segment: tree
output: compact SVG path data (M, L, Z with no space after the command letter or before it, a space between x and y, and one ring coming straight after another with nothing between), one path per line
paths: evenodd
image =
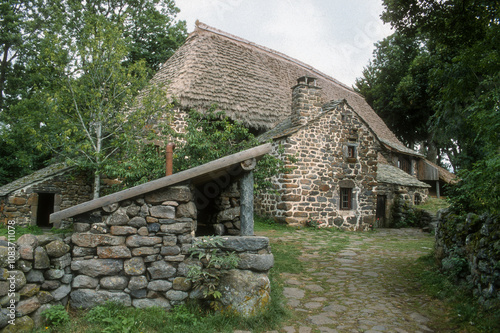
M169 113L164 87L152 87L142 104L138 104L136 97L148 80L147 68L143 60L128 66L123 66L122 61L128 53L127 45L121 37L121 26L108 21L105 17L92 15L87 18L86 24L81 30L81 38L70 49L71 58L66 62L55 64L61 74L60 90L55 93L51 92L42 94L48 106L49 117L44 126L52 130L43 130L43 141L47 143L54 152L74 164L93 171L94 177L94 199L100 196L100 176L106 168L126 157L126 153L134 153L144 138L156 134L152 127L146 126ZM67 52L64 48L57 51L61 53Z
M64 105L60 98L73 97L61 91L61 78L66 75L65 87L75 84L83 85L85 79L78 75L67 75L59 69L65 67L70 68L70 62L78 58L74 53L74 43L85 39L88 34L88 27L91 21L100 18L109 23L120 26L120 34L116 34L117 39L123 40L127 52L121 52L121 62L123 66L130 67L130 74L137 70L137 63L142 61L148 78L165 61L184 40L187 34L185 22L175 20L175 16L179 11L172 0L105 0L90 1L62 0L11 0L0 4L0 61L0 90L0 141L2 145L3 158L0 162L0 172L8 176L0 179L0 183L5 183L40 168L54 156L54 150L49 150L35 138L59 136L58 128L49 124L48 119L52 109L54 100L41 98L44 96L59 96L58 105Z
M487 0L384 0L385 12L381 15L384 21L391 24L398 34L407 39L422 42L426 51L424 60L417 67L415 61L423 55L418 55L411 63L406 74L397 74L395 81L399 82L398 87L408 96L428 96L432 115L430 125L442 149L446 151L459 175L462 179L453 196L456 205L466 210L478 212L487 211L498 213L499 201L500 166L499 162L500 104L499 92L500 86L500 53L498 40L500 40L500 2ZM360 89L372 88L366 82L384 82L379 70L370 69L366 71L366 80L360 79ZM372 90L374 94L373 100L393 101L395 93Z

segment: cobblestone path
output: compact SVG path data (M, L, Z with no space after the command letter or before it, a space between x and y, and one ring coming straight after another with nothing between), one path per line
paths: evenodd
M418 258L429 253L433 245L433 236L413 229L380 229L375 232L365 233L335 232L315 232L306 230L297 231L276 237L270 232L262 233L270 238L272 244L277 241L300 245L302 254L299 259L303 264L303 272L294 274L282 273L285 286L284 294L292 311L292 318L286 322L279 332L296 333L322 332L327 333L340 332L396 332L400 333L433 332L432 321L441 318L429 318L429 314L445 317L445 311L439 309L439 304L424 295L419 295L418 282L405 276L405 267L412 264Z

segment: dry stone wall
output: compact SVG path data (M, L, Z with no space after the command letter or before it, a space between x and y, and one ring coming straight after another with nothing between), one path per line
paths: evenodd
M117 203L74 217L74 232L66 237L51 235L24 235L16 242L15 269L8 268L9 242L0 239L0 264L2 272L0 279L0 328L11 329L8 305L12 302L16 305L14 312L16 326L26 325L27 329L40 322L40 312L54 304L68 304L76 308L90 308L110 300L138 308L157 306L168 309L189 299L203 298L203 294L186 278L191 265L202 267L207 264L190 256L190 248L196 239L197 211L194 201L195 189L189 186L174 186ZM223 236L218 250L220 254L235 252L239 259L239 265L222 276L220 288L222 295L219 301L221 309L230 309L245 315L253 315L270 301L270 285L267 273L274 263L267 238L255 236ZM10 276L14 277L15 295L9 295Z
M70 238L56 235L33 235L27 234L20 236L16 243L11 243L4 239L0 240L0 264L1 268L0 283L0 329L6 332L27 332L41 322L41 313L52 305L57 304L67 304L73 278L71 268ZM13 248L15 253L14 258L8 256ZM15 263L11 262L13 258Z

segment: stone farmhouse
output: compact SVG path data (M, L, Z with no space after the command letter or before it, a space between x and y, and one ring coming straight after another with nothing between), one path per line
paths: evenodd
M404 146L360 95L351 88L307 65L283 54L198 22L195 31L190 34L185 43L163 66L151 82L168 84L168 94L177 101L175 128L181 132L189 109L206 110L215 104L231 118L246 125L264 141L272 140L275 155L281 146L287 154L296 156L298 161L289 165L291 171L272 180L279 194L264 195L257 199L255 208L257 212L272 216L278 221L294 225L312 221L349 230L362 230L375 226L386 226L390 213L390 207L396 196L415 204L425 201L430 192L439 195L439 184L453 177L450 173L426 160L423 155Z
M285 155L297 156L297 162L289 164L290 172L273 179L276 194L267 194L256 198L255 209L258 213L272 216L278 221L294 225L312 221L349 230L363 230L373 226L387 226L391 206L396 196L415 204L425 201L429 194L439 196L441 185L453 179L454 175L426 160L423 155L404 146L360 95L344 84L304 63L278 52L198 22L195 29L188 37L184 45L167 61L153 78L151 83L161 83L167 85L169 97L176 99L174 128L182 132L189 109L195 109L202 112L215 104L232 119L243 123L263 141L272 141L274 155L283 148ZM18 225L32 224L47 227L49 214L91 200L91 184L85 175L62 165L54 165L11 183L0 187L0 218L2 222L14 219ZM237 198L231 198L226 209L236 206ZM238 233L235 228L228 227L224 232ZM209 229L202 233L213 233Z

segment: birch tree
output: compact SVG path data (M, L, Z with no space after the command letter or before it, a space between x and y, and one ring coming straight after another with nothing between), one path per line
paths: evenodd
M59 55L66 52L72 56L67 61L55 66L60 66L61 88L56 94L46 96L49 116L46 126L51 128L44 136L43 141L47 143L55 153L60 154L70 163L93 171L94 198L98 198L100 194L101 175L105 169L125 158L127 153L137 151L143 139L159 134L151 125L159 119L169 113L169 106L164 95L166 90L162 87L151 87L148 94L140 105L136 101L137 94L146 85L148 78L146 64L142 60L124 67L123 61L128 53L126 41L122 37L120 26L98 16L93 16L82 29L81 38L68 49L62 48L51 54L56 59L63 58Z

